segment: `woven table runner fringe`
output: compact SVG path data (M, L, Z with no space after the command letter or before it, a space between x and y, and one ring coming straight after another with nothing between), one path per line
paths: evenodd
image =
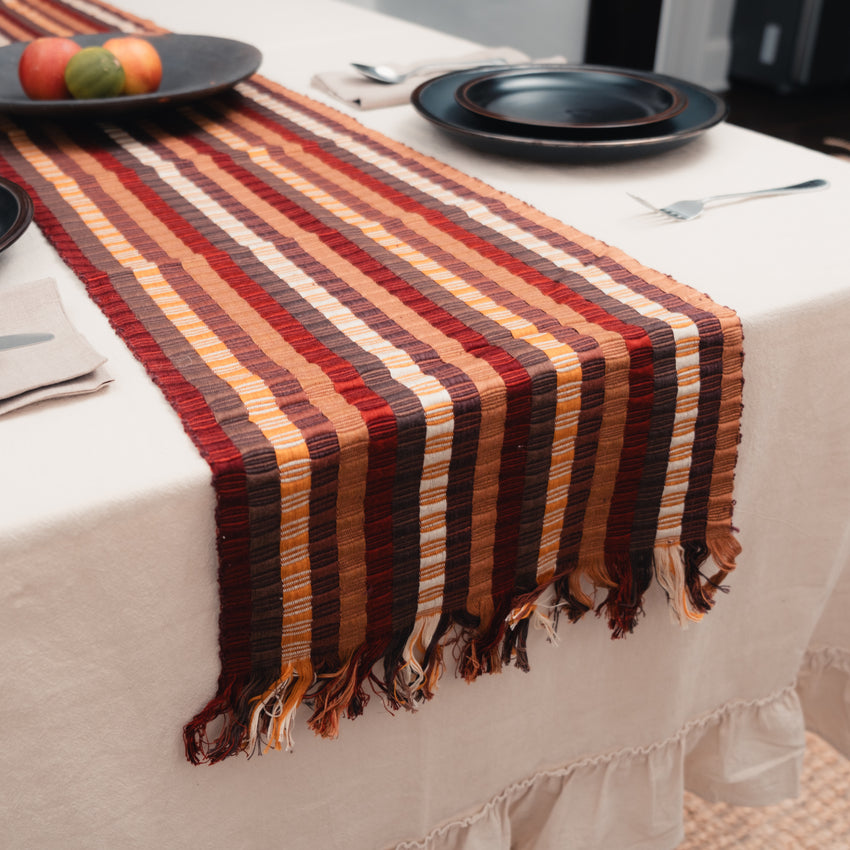
M469 624L467 615L457 619L436 613L418 621L400 649L376 658L363 646L337 671L318 671L307 661L287 665L282 675L272 681L245 686L235 682L225 684L220 695L185 728L186 757L194 763L215 762L244 750L255 755L271 749L290 751L293 747L292 727L297 709L305 703L313 710L307 725L322 737L335 738L339 733L341 717L359 717L369 700L366 684L390 709L415 711L419 704L432 698L446 666L444 649L451 648L459 674L470 682L483 673L496 673L509 663L527 671L531 668L525 646L530 624L545 631L549 639L556 643L559 614L564 610L571 621L591 610L608 617L614 638L633 630L643 596L653 575L666 594L672 619L683 626L700 619L713 606L715 591L728 589L719 584L732 568L740 547L731 535L717 540L715 547L687 547L667 542L642 559L651 569L640 590L631 590L628 601L621 600L622 588L609 582L607 599L594 608L593 599L581 590L579 602L569 589L575 570L551 579L550 583L511 601L508 612L484 631ZM219 734L212 742L206 737L207 726L218 723ZM716 571L709 577L701 571L706 562L715 564ZM383 660L383 677L374 669Z

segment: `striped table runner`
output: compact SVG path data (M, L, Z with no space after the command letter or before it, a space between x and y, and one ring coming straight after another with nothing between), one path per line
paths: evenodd
M653 577L666 590L673 614L683 622L702 616L739 551L730 522L742 392L742 332L735 313L621 253L459 172L370 131L349 117L257 76L219 98L134 118L65 124L0 116L0 171L33 195L38 223L161 389L210 467L217 496L221 670L217 693L185 728L187 757L212 763L237 752L289 747L295 709L306 701L315 731L333 737L341 715L357 716L367 702L367 684L396 709L432 697L450 643L467 680L511 662L527 669L526 634L532 620L554 627L559 610L573 620L595 610L619 637L634 627ZM157 30L150 24L94 0L0 2L0 31L8 41L49 33Z

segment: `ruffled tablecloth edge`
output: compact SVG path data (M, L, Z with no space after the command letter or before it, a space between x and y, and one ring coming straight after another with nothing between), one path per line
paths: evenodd
M512 847L535 848L561 846L568 833L570 850L657 850L676 847L684 839L683 798L685 789L710 801L745 806L772 805L798 796L806 729L817 733L850 759L850 651L834 647L816 647L806 652L797 681L761 699L731 701L685 724L674 736L644 747L626 748L543 770L507 787L481 807L434 828L425 838L401 841L385 850L508 850Z
M817 646L811 648L807 653L798 678L797 689L808 729L821 737L850 760L850 650L832 646Z

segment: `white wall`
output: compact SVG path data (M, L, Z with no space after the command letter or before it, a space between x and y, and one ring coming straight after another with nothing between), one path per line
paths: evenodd
M509 45L519 48L534 58L563 55L570 61L579 62L583 59L589 0L348 0L350 2L488 45ZM719 91L727 87L727 73L731 51L729 33L735 0L663 0L655 69Z
M588 10L588 0L349 0L359 5L492 46L509 45L522 50L534 58L562 55L571 61L582 61Z
M736 0L664 0L659 28L659 38L657 44L655 70L694 82L718 91L728 88L728 70L731 57L731 45L730 30Z

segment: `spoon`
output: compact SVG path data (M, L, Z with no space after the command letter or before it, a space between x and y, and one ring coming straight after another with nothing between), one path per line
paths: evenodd
M452 62L429 64L416 67L406 72L400 72L391 66L383 65L369 65L357 63L350 63L353 67L366 77L384 84L398 84L414 76L435 71L472 67L486 67L492 65L502 65L507 64L507 60L498 58L483 60L479 58L465 61L461 60Z

